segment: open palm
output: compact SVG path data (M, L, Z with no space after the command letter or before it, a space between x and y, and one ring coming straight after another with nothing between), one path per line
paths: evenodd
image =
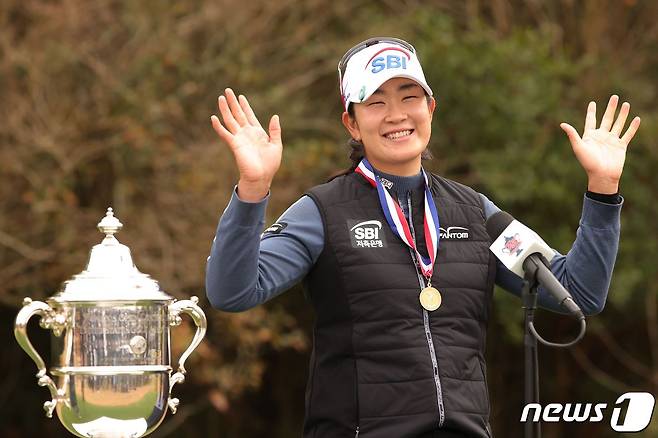
M630 110L630 103L623 102L616 122L614 118L619 98L614 94L609 100L608 105L598 128L596 118L596 102L590 102L588 106L583 135L582 138L571 125L563 122L560 126L568 136L576 157L588 175L590 190L602 193L615 192L624 166L627 147L640 125L640 117L634 117L625 133L621 135L623 129Z
M265 132L245 97L241 95L237 98L232 89L226 89L225 94L218 97L218 106L224 123L222 124L217 116L213 115L211 119L212 126L219 136L230 148L234 156L240 175L240 181L252 184L260 184L268 187L281 163L282 150L281 129L278 116L273 115L268 126L269 134Z

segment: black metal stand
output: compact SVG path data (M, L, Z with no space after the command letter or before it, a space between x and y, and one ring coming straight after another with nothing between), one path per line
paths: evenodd
M534 319L534 314L537 304L537 295L538 283L536 279L536 268L530 272L526 272L525 278L523 283L522 296L523 307L525 312L524 325L525 329L524 334L524 393L525 405L532 403L539 403L539 387L538 356L537 339L533 334L530 328ZM529 415L526 419L524 426L524 438L541 438L541 422L532 422L532 416Z
M524 356L525 367L524 372L524 380L525 386L524 391L525 405L532 403L539 403L539 381L538 358L538 341L547 346L564 348L574 345L584 336L586 329L585 316L577 309L577 317L580 323L580 332L574 340L563 344L550 342L542 338L537 332L534 326L534 314L537 307L540 268L534 261L527 259L524 268L525 275L523 283L522 294L523 307L525 311ZM533 416L528 415L524 427L524 438L541 438L541 421L533 422ZM544 257L540 257L543 266L549 267L549 263Z

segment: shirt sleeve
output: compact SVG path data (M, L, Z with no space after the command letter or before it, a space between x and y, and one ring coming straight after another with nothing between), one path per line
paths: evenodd
M563 255L556 251L550 262L551 271L565 288L570 292L574 300L587 316L601 312L605 304L618 249L620 230L620 216L623 198L619 204L613 204L597 201L584 195L583 208L575 241L567 254ZM501 262L497 260L496 284L517 296L521 296L523 280L505 267ZM567 313L550 294L540 287L538 291L538 303L542 308L561 313ZM501 210L485 196L481 194L486 218Z
M314 202L305 195L288 208L274 224L261 233L265 223L265 211L269 196L255 203L241 201L234 189L230 202L221 217L206 265L206 294L213 307L230 312L244 311L275 297L301 280L317 260L324 247L324 232L321 216Z

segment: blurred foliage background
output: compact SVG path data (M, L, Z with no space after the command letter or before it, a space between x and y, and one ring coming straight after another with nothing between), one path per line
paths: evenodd
M236 315L212 310L205 299L204 269L215 227L237 177L230 153L211 129L209 116L216 112L216 98L227 85L248 96L262 121L277 112L283 125L284 161L274 183L267 215L270 223L306 189L349 165L335 70L339 57L356 42L375 35L399 36L416 45L438 102L431 145L435 158L427 168L472 186L536 230L560 252L568 251L576 233L586 180L558 123L565 121L582 130L588 100L596 100L600 113L612 92L631 103L631 115L641 115L643 124L630 147L621 187L624 198L621 247L606 309L590 319L587 337L571 350L540 349L541 402L614 402L621 393L634 390L658 393L658 206L658 104L658 3L650 0L398 0L392 1L270 0L3 0L0 5L0 304L2 371L0 378L0 434L5 437L67 436L57 419L45 419L41 406L48 392L36 386L35 366L13 340L13 320L24 296L42 300L56 292L61 283L84 268L90 247L102 239L95 226L110 204L125 226L118 239L131 248L138 268L159 280L164 290L180 298L198 295L209 319L209 335L188 361L189 378L175 389L182 402L178 414L169 417L152 436L299 437L313 314L299 287L258 308ZM487 343L493 431L499 437L520 437L523 383L520 300L498 289ZM544 437L612 436L608 415L603 423L544 424ZM577 327L564 317L542 313L537 324L546 338L567 340ZM187 346L193 330L190 324L173 330L174 359ZM33 320L30 329L35 345L47 356L49 337ZM639 436L658 436L656 420Z

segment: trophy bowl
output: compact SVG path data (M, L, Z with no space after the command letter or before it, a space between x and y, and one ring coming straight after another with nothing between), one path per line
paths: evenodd
M106 236L101 243L93 247L86 270L63 283L63 289L43 302L25 298L22 308L16 318L14 333L19 344L36 364L38 384L50 390L51 399L43 404L48 418L56 411L61 423L75 436L88 437L137 438L151 433L163 420L168 408L176 412L179 400L170 396L173 386L184 381L186 372L184 362L204 337L207 324L205 316L195 296L188 300L177 300L160 290L158 283L147 275L139 272L133 263L129 248L119 243L113 235L123 227L110 208L98 227ZM197 326L193 340L181 356L174 374L170 362L170 327L182 323L181 313L189 315ZM40 316L40 326L51 331L51 366L49 375L44 362L29 340L26 329L29 321L35 315Z

